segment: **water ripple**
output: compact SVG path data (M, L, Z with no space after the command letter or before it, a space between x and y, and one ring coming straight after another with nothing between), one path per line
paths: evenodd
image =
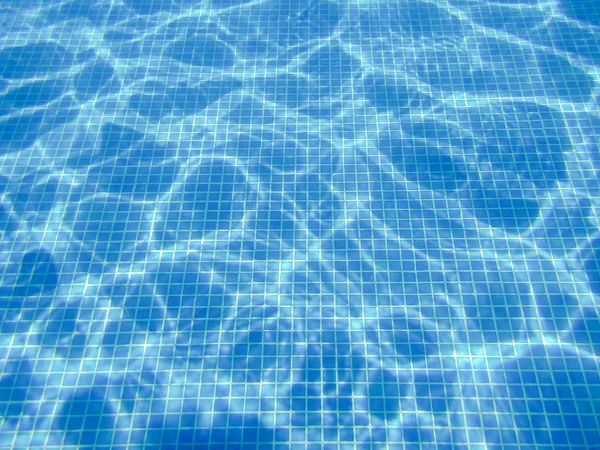
M589 450L600 444L598 396L600 345L600 178L600 10L595 0L400 0L197 0L0 2L0 422L0 448L301 448L510 449L524 446Z

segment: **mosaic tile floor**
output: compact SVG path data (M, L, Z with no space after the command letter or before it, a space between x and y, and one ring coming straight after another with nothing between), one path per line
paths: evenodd
M0 448L198 449L600 450L600 4L597 0L70 0L0 0Z

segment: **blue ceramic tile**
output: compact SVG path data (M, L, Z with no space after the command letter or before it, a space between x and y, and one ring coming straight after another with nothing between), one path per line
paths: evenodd
M600 6L596 0L102 0L0 1L0 448L167 449L258 449L600 450Z

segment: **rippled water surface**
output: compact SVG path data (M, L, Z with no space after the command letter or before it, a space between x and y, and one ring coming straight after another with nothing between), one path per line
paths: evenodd
M0 448L213 449L600 450L600 1L591 0L0 0Z

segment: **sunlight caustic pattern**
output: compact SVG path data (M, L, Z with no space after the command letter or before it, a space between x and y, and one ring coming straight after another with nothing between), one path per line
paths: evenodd
M0 0L0 448L213 449L600 450L600 3L593 0Z

